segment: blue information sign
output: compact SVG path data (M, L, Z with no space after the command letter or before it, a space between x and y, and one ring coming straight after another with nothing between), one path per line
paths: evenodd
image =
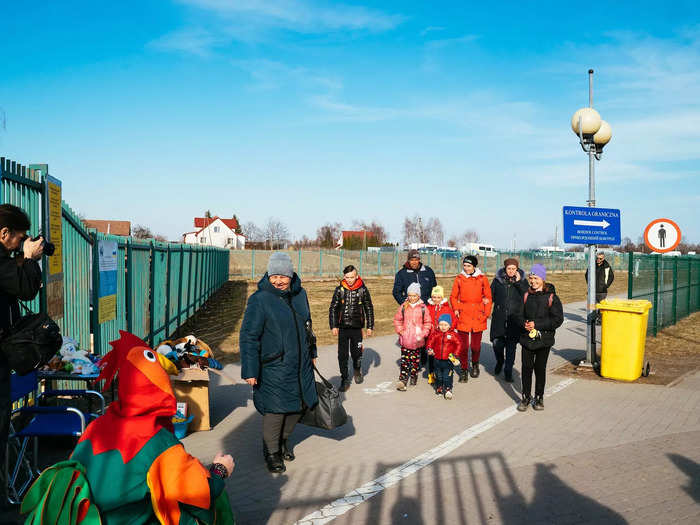
M563 206L564 242L572 244L600 244L619 245L621 241L620 209Z

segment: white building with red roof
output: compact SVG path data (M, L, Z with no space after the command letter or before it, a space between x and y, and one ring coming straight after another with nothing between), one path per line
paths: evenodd
M235 217L230 219L224 219L217 216L213 217L198 217L194 218L194 224L195 230L183 234L183 242L187 244L195 244L213 246L231 249L245 249L246 236L236 232L239 228L239 224Z

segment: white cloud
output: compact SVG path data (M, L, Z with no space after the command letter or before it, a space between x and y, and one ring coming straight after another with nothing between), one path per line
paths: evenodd
M265 59L254 59L250 60L234 60L232 64L248 73L253 81L252 88L259 90L265 90L278 89L287 85L294 84L306 89L315 91L328 92L340 90L343 86L342 81L336 78L322 75L311 69L301 66L290 66L282 62Z
M213 48L226 42L226 39L220 36L216 36L205 30L200 28L188 28L169 33L158 38L148 43L149 47L162 51L175 51L198 56L203 57L209 56Z
M337 3L324 3L305 0L180 0L182 3L214 13L222 18L232 20L244 20L261 25L277 27L303 33L322 33L343 30L387 31L402 23L406 19L402 15L390 14L379 10Z

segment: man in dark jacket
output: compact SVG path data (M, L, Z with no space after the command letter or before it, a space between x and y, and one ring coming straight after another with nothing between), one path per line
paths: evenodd
M614 272L605 258L605 254L601 251L596 253L596 292L595 299L597 304L607 297L608 288L610 287L614 280ZM588 282L588 270L586 270L585 277ZM597 312L598 320L600 317L600 312Z
M30 227L29 216L20 208L4 203L0 208L0 330L7 330L21 315L18 300L28 301L35 298L41 286L41 269L37 261L43 254L42 239L32 240L28 238L27 231ZM4 465L8 434L11 408L10 395L10 370L4 355L0 352L0 465ZM6 483L0 493L1 497L5 492ZM6 480L0 480L3 484Z
M524 294L527 290L529 285L524 273L518 266L517 259L509 258L504 261L504 267L499 269L491 283L492 298L494 306L490 328L490 337L496 358L495 376L504 370L504 379L508 382L513 382L512 370L515 358L516 348L520 335L520 327L514 318L515 314L521 306Z
M363 349L362 329L366 326L367 330L367 336L371 337L374 326L374 313L370 293L359 276L355 267L350 265L343 270L344 278L334 292L329 310L329 322L333 335L338 335L338 359L342 381L340 391L347 391L351 384L348 372L348 354L352 355L355 382L359 384L363 382L363 378L361 370L361 361Z
M420 252L414 249L408 252L407 260L403 267L396 273L392 294L399 305L403 304L407 298L407 290L409 285L415 282L419 284L421 289L421 298L425 304L428 304L428 299L430 299L432 289L437 285L436 277L432 269L428 266L422 264L420 258Z

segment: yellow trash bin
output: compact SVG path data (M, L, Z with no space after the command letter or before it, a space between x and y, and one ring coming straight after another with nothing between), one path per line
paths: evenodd
M602 325L601 360L600 371L602 376L608 378L627 381L633 381L639 378L641 374L648 375L648 364L644 364L644 353L649 309L653 306L648 300L639 300L607 299L596 305L602 314Z

